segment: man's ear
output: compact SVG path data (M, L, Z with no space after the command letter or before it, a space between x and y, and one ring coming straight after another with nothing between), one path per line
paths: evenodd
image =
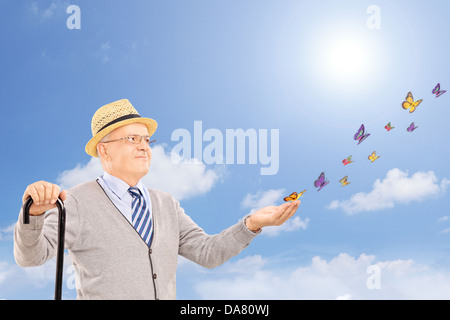
M101 143L100 142L97 146L97 155L98 157L103 159L107 159L108 157L107 149L105 145Z

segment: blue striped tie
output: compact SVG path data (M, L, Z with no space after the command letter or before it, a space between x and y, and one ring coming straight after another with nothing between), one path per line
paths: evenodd
M153 230L152 229L152 221L150 216L150 212L145 200L140 190L134 187L130 187L128 190L132 197L132 224L136 230L147 244L150 245L152 237Z

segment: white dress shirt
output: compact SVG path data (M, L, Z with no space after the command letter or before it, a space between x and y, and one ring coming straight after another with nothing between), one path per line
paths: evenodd
M128 191L130 187L127 183L120 179L106 172L104 172L102 176L98 177L97 181L98 181L108 196L117 208L132 225L132 197ZM148 206L150 214L150 218L152 218L152 206L150 197L148 193L148 189L144 185L141 180L134 187L138 188L141 192Z

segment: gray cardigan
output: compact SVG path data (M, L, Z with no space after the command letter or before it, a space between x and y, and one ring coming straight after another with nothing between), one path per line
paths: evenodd
M66 214L65 248L69 251L75 271L77 292L77 299L176 299L176 271L179 254L207 268L216 267L236 255L249 244L256 234L246 228L244 220L215 235L208 235L187 216L179 203L169 193L149 189L153 212L154 234L150 249L131 225L107 196L96 180L72 188L67 191L67 198L65 202ZM30 216L30 224L26 225L22 224L22 209L20 212L14 235L14 255L17 263L24 267L41 265L56 255L57 241L57 209L52 209L42 216Z

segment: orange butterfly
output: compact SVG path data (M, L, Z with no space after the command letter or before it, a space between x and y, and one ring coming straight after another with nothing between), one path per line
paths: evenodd
M413 96L411 92L408 92L407 96L405 99L405 101L403 101L402 106L405 110L410 109L409 111L410 113L414 112L416 108L423 100L424 99L422 99L415 101L414 102Z
M306 189L299 193L295 192L294 192L289 195L289 197L285 197L284 200L285 201L291 201L298 200L306 191Z
M372 163L381 156L377 156L376 154L376 151L373 151L371 155L368 156L368 158Z
M341 185L342 187L346 185L350 184L350 182L348 182L348 176L346 176L339 180L339 182L343 185Z

